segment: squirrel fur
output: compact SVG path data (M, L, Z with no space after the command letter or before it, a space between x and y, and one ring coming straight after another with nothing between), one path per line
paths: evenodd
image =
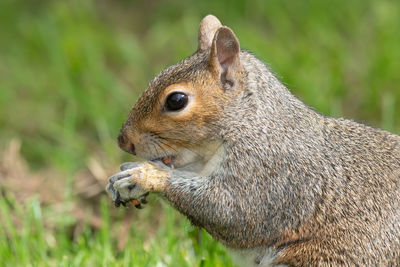
M114 200L125 201L140 199L149 192L158 192L195 225L204 228L217 240L243 256L250 255L244 266L400 266L400 136L346 119L327 117L317 112L300 101L274 76L264 63L248 52L240 49L238 40L229 28L221 25L216 17L209 15L201 21L199 33L199 48L193 55L161 72L150 84L138 101L123 126L119 138L119 145L123 149L149 161L122 168L121 174L111 177L107 190L111 192ZM187 95L188 103L181 111L170 111L165 108L166 99L176 91ZM143 176L149 167L154 169L151 175ZM167 157L172 164L164 164Z

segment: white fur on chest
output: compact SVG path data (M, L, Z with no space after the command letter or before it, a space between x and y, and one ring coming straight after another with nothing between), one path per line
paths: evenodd
M254 248L252 249L230 249L233 261L237 266L244 267L283 267L287 265L273 265L273 262L276 258L276 250L272 248Z
M208 176L216 169L220 166L223 159L225 155L225 149L221 141L214 141L196 150L196 152L189 150L183 149L181 157L187 159L184 160L192 163L186 164L182 167L178 168L178 170L187 171L199 174L203 176ZM199 158L197 157L202 156Z

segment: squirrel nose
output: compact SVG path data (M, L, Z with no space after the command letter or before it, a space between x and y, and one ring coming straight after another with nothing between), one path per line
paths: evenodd
M125 135L121 132L118 137L118 143L120 148L125 151L134 155L136 155L135 146Z

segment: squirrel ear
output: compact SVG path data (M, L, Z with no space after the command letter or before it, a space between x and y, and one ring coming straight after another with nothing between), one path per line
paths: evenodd
M220 21L215 16L211 15L206 15L208 16L204 17L200 24L198 35L198 50L202 51L210 48L212 44L213 39L216 32L222 25Z
M217 73L220 77L221 82L225 88L230 88L234 86L237 80L236 74L240 67L240 58L239 60L240 47L239 42L232 30L230 28L223 26L218 29L214 37L211 49L209 63L213 71Z

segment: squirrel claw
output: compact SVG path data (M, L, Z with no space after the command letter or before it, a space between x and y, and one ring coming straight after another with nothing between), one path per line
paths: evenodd
M116 199L114 201L115 208L116 206L117 208L120 207L121 203L122 205L123 203L120 199L119 192L116 192Z

